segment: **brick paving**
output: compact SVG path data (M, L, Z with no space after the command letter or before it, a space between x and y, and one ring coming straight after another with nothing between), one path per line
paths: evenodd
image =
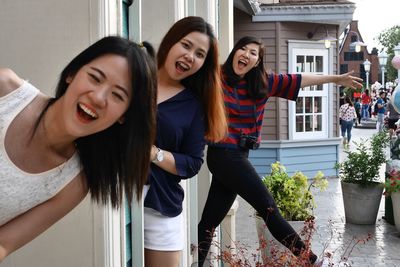
M315 212L316 220L316 232L313 237L312 248L316 254L322 253L324 245L328 244L328 251L336 251L334 254L334 266L345 266L338 264L338 259L341 255L344 249L349 246L349 242L355 242L355 240L365 238L368 234L372 234L372 239L364 244L360 244L355 246L347 262L353 267L383 266L388 267L400 266L400 234L393 225L388 224L382 217L384 214L384 198L382 198L377 220L376 225L357 225L345 223L343 203L339 178L330 178L327 191L321 193L317 192L314 194L317 207ZM258 241L253 213L253 209L244 200L238 197L239 207L236 219L236 236L242 246L247 246L249 252L256 252L258 247ZM353 140L370 137L377 130L356 128L352 130ZM345 157L341 147L340 160ZM381 171L383 178L383 168Z

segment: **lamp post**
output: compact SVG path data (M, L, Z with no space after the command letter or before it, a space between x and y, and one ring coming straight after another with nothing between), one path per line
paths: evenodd
M385 69L387 62L388 55L387 54L385 51L382 51L382 52L378 54L379 63L381 68L382 78L382 85L384 89L386 88L385 83L384 72L385 74Z
M398 57L400 56L400 43L398 43L397 46L396 46L393 48L394 54L397 58ZM400 69L398 69L398 78L397 76L398 80L399 85L400 83Z
M367 58L363 63L365 72L366 74L366 89L369 89L369 75L371 63Z

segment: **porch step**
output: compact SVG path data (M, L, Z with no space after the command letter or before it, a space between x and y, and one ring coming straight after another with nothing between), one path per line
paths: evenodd
M365 120L361 121L361 124L357 125L353 126L357 128L376 129L376 125L377 121L374 119L370 119L372 120Z

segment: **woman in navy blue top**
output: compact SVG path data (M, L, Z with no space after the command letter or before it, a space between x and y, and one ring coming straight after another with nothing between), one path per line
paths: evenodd
M184 197L184 192L179 183L182 179L191 178L198 173L203 162L203 152L206 141L216 142L224 138L227 131L227 125L224 108L222 87L220 85L217 42L210 25L199 17L187 17L175 23L162 40L157 56L158 64L158 92L157 101L158 105L156 142L152 150L152 162L148 190L144 201L145 261L147 267L155 266L175 267L179 265L180 252L183 248L182 202Z
M348 73L341 75L285 74L267 74L264 67L264 47L261 40L254 37L244 37L236 43L227 60L222 67L223 74L222 79L224 91L224 99L228 116L228 137L217 143L209 145L207 152L207 163L212 175L212 181L208 196L198 228L199 256L199 267L203 265L209 249L214 229L219 225L229 210L238 194L256 209L257 213L263 218L269 230L276 239L289 248L296 255L306 248L298 235L293 229L282 217L271 195L263 184L261 179L248 159L249 149L257 149L261 139L261 130L265 106L269 97L274 96L292 100L296 100L300 88L308 86L332 82L353 88L363 86L358 82L362 79L352 76ZM311 263L315 262L317 258L311 251L309 257Z

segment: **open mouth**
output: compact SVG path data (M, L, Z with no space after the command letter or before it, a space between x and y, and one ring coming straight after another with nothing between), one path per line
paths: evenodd
M190 68L191 67L186 64L182 62L178 61L176 64L176 69L177 67L178 71L183 72L188 71Z
M238 63L239 66L242 67L246 67L248 65L247 61L246 61L242 59L240 59Z
M77 108L79 116L83 119L87 121L91 121L97 119L98 117L98 116L95 112L95 111L90 108L82 103L78 103L78 107Z

